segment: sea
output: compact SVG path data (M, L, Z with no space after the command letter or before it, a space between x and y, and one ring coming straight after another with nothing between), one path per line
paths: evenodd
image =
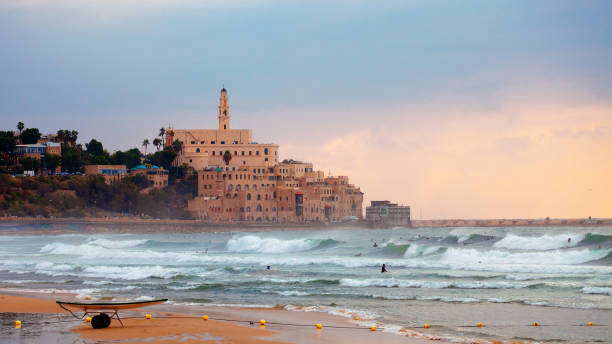
M283 229L253 232L127 234L107 232L100 234L88 233L86 229L73 229L66 235L43 230L37 235L19 235L19 227L3 226L0 231L11 229L12 235L0 235L0 289L21 293L36 292L43 293L72 292L82 299L144 300L154 298L169 298L171 304L205 309L210 306L279 307L298 312L325 312L346 317L357 326L377 326L381 330L399 334L466 342L486 340L583 343L611 342L612 338L612 227L395 228L391 229L321 228L291 231ZM386 263L387 273L381 273L381 265Z

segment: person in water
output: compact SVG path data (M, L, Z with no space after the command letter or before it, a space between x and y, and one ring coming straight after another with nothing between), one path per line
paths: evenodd
M381 269L381 273L385 273L387 272L386 265L387 264L383 264Z
M375 242L374 241L373 247L378 247L377 243Z
M267 270L271 270L269 269L271 268L269 264L266 268Z

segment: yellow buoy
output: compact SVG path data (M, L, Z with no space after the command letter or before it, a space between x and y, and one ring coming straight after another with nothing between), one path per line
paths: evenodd
M589 321L587 324L587 326L593 326L593 323Z
M430 328L430 325L426 323L425 325L424 323L424 328Z
M532 325L536 327L540 325L539 324L538 322L533 322L533 324Z
M204 320L208 320L208 316L207 315L203 315L202 318Z
M88 316L89 317L86 317L85 321L89 323L91 322L92 318Z
M260 325L265 326L266 322L266 321L262 319L261 321L260 319Z
M483 327L483 325L480 321L477 325L479 327Z
M322 324L318 323L316 325L316 329L321 329L322 328Z
M371 326L370 329L373 333L374 332L376 331L376 326Z
M15 322L15 326L16 328L20 328L21 326L21 322L20 320L16 320Z
M151 319L151 314L146 313L148 314L145 315L145 319Z

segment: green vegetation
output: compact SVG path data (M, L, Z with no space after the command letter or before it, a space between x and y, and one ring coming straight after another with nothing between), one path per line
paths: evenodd
M117 183L107 184L102 176L67 176L45 177L14 177L4 174L0 178L0 214L13 216L74 217L100 217L120 213L126 215L137 216L147 218L170 219L192 219L191 215L184 209L188 200L192 199L197 190L197 176L193 175L163 189L154 189L147 194L141 192L142 188L148 186L148 180L142 176L128 177Z
M20 135L20 139L23 145L24 144L36 144L39 139L40 139L41 135L38 128L29 128L24 130L23 130Z
M166 147L165 143L166 133L163 127L153 142L157 149L154 153L144 154L137 148L109 153L100 141L93 139L83 145L76 143L79 131L66 129L58 130L56 141L62 145L61 155L45 154L43 159L19 156L16 152L16 144L37 143L41 136L39 129L35 128L24 129L23 123L19 122L16 127L20 131L17 137L14 131L0 131L0 215L29 216L77 217L90 216L98 217L120 213L126 215L150 218L165 218L182 219L191 218L190 214L185 210L187 202L197 194L197 175L188 173L188 166L175 167L171 165L182 148L182 142L176 140ZM78 174L84 172L84 166L89 164L106 165L124 165L130 169L142 164L150 164L159 166L168 170L168 185L162 189L151 189L151 182L142 174L126 177L119 182L107 184L102 176L83 176ZM68 175L29 177L11 175L19 175L32 170L39 174L44 170L52 173L61 165L61 171L73 174ZM145 153L150 142L146 138L142 143ZM173 137L173 132L168 132L169 140Z

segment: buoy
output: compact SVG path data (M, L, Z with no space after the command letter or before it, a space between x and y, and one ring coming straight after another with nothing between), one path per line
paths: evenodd
M90 323L92 319L92 318L88 316L89 317L86 317L85 321L88 323Z
M316 329L320 330L321 328L322 330L322 324L318 323L316 325Z
M208 316L207 315L203 315L202 318L204 320L208 320Z
M265 326L266 322L266 321L262 319L261 321L260 319L260 325Z
M376 331L376 326L371 326L370 329L373 333L374 332Z
M479 322L477 325L479 327L483 327L483 324Z
M424 323L424 328L430 328L430 325L426 323L425 325Z
M21 322L20 320L16 320L15 322L15 326L16 328L20 328L21 326Z
M151 314L148 314L148 312L145 316L145 319L148 319L146 320L151 319Z
M593 323L589 321L587 324L587 326L593 326Z
M539 326L539 323L537 322L533 322L532 326L533 325L535 327Z

